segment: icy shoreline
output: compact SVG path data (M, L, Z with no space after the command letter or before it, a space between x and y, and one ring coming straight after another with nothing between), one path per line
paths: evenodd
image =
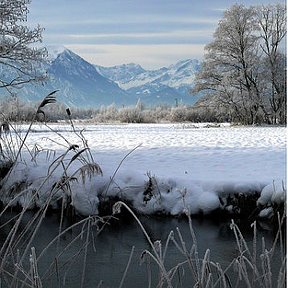
M29 153L23 153L21 161L15 166L8 179L2 182L1 199L4 204L25 206L30 209L48 204L55 209L60 207L63 199L67 208L72 206L78 214L85 216L98 214L100 204L110 199L119 199L130 204L135 211L144 214L158 214L178 216L184 213L206 215L220 210L232 215L240 215L250 212L245 210L245 201L251 202L256 217L268 218L273 216L275 209L284 203L286 196L286 127L230 127L226 125L216 128L198 125L198 130L191 126L164 124L154 125L93 125L85 127L84 135L94 159L101 167L103 175L98 174L81 160L74 157L80 152L84 156L83 144L69 126L54 126L62 136L49 131L45 126L35 126L27 141L29 147L36 143L41 148L33 162ZM63 139L68 139L71 144L80 146L76 150L70 149ZM131 150L141 143L141 145L130 154ZM81 131L80 125L77 130Z

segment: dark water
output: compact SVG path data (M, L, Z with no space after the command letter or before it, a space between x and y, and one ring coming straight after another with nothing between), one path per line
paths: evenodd
M148 242L136 221L132 219L128 219L106 226L99 235L95 226L90 227L89 234L87 239L87 226L79 226L70 230L51 246L40 260L38 266L43 283L43 287L80 287L83 271L85 271L84 283L83 287L119 287L124 272L133 246L135 247L134 253L122 287L149 287L149 277L152 282L151 287L156 287L158 280L158 269L152 260L141 263L141 255L145 249L151 250ZM216 222L209 220L192 219L192 224L197 240L199 256L202 260L207 249L211 249L210 260L220 263L222 268L227 267L238 254L234 235L230 228L230 221ZM178 227L189 250L193 242L189 228L188 221L184 219L145 217L140 217L141 221L152 241L161 240L164 244L171 230L174 230L175 237L178 241L176 229ZM37 255L59 234L59 217L53 214L46 217L33 243ZM180 269L175 278L174 287L193 287L193 281L187 265L183 265L184 270ZM165 259L165 264L167 269L186 259L171 242ZM258 229L257 236L260 247L261 237L265 237L266 247L271 247L274 235L270 230ZM239 225L247 242L251 247L253 236L252 230L248 224L241 222ZM10 229L8 225L0 230L0 243L3 243ZM30 220L33 214L26 214L22 224L22 230ZM280 264L277 255L273 264L273 269L278 269ZM19 245L20 252L25 248L25 242L23 246ZM65 223L63 230L71 224ZM89 244L85 249L88 238ZM82 232L82 236L75 240ZM103 286L98 286L101 282Z

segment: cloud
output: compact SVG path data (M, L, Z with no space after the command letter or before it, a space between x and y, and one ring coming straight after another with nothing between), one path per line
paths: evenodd
M148 69L154 69L169 65L177 61L189 58L195 58L200 59L203 55L204 45L200 44L186 44L153 45L80 45L76 44L74 45L67 45L66 47L77 53L90 62L98 65L107 66L111 66L134 62L139 64Z
M179 30L163 32L141 32L137 33L133 32L129 33L125 32L113 33L81 34L68 34L61 37L63 42L65 41L70 44L82 43L89 44L155 44L205 44L211 40L214 31L206 29L207 30L189 30L185 31Z
M223 17L223 12L237 2L247 5L264 4L270 0L241 0L237 1L225 0L203 0L199 1L183 0L89 0L81 1L75 0L34 0L30 4L29 23L33 26L39 23L45 30L43 34L44 45L54 44L67 46L89 61L106 66L131 62L139 63L147 67L163 66L185 58L202 58L204 53L204 46L210 42L218 22Z
M72 27L75 26L98 25L120 25L124 23L128 25L133 24L140 25L147 24L164 24L168 25L173 24L187 24L191 25L195 24L208 25L215 25L219 21L218 17L202 17L188 16L184 17L172 15L148 15L130 15L124 18L123 20L123 16L114 16L113 18L99 17L96 18L87 16L86 18L82 19L74 19L73 22L71 18L60 18L55 20L54 18L48 18L41 21L41 25L48 27L59 27L59 25L68 26ZM36 24L39 22L34 21L33 23Z

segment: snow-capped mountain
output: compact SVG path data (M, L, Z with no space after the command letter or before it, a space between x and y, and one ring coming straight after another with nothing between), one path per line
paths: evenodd
M45 69L47 72L48 80L40 85L40 83L23 85L23 88L16 90L17 94L20 98L31 102L40 100L52 91L59 90L57 97L58 101L69 106L80 107L95 107L103 105L109 105L114 102L117 105L129 105L132 100L129 94L118 86L115 82L104 77L97 72L94 66L86 61L78 55L67 49L59 48L55 47L50 54L50 49L47 63L40 69Z
M48 70L48 75L50 75L51 81L59 87L60 93L63 91L65 96L71 104L83 106L91 106L108 105L114 102L120 105L129 103L129 95L124 91L114 82L104 77L97 72L94 66L86 61L76 54L67 49L58 55L58 56L52 63Z
M116 82L119 86L121 88L130 94L140 98L142 102L152 105L163 103L174 104L176 100L178 103L193 104L199 99L200 95L191 95L190 92L195 79L195 75L200 69L201 65L198 60L187 59L187 60L180 61L173 65L171 65L167 68L165 67L155 70L144 70L141 66L134 64L122 65L111 67L106 67L96 66L97 71L104 76Z
M175 105L175 101L178 103L191 104L195 103L199 97L194 97L188 92L193 86L195 74L199 69L200 63L196 60L189 60L181 61L171 66L155 70L145 70L140 65L131 63L112 67L105 67L93 65L82 58L78 55L64 47L50 47L48 61L38 68L47 72L48 80L44 83L28 84L15 91L18 97L30 102L38 101L54 90L59 90L57 97L58 101L69 106L84 107L99 107L102 105L109 105L113 103L118 106L126 105L135 105L139 99L146 105L152 106L159 104ZM5 97L5 91L1 91L1 95ZM9 71L5 70L7 75L9 76ZM6 74L1 73L2 76Z
M102 75L107 78L119 83L123 82L127 82L131 81L134 77L145 72L145 70L138 64L130 63L128 64L124 64L117 66L110 67L106 67L95 65L96 70Z
M200 67L200 62L197 60L187 59L189 60L184 60L179 62L174 65L169 66L167 70L162 76L157 79L157 81L167 85L171 87L178 88L188 85L191 90L191 85L193 85L195 78L195 74L200 71L201 65Z

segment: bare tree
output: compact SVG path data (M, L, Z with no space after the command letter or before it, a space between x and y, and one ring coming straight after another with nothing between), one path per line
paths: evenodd
M45 75L39 71L39 64L47 55L46 49L37 47L37 44L42 42L42 36L43 29L39 25L35 28L31 28L27 26L27 18L29 11L27 7L31 0L0 0L0 80L0 88L4 88L9 89L13 87L17 87L22 84L33 81L44 80Z
M255 100L259 97L259 90L257 84L257 67L258 57L256 46L257 38L253 33L256 28L256 23L254 19L254 10L250 8L246 8L242 5L234 5L224 13L224 17L220 22L214 34L214 41L206 46L207 53L205 60L204 70L200 76L203 81L202 75L207 79L201 84L205 83L204 87L208 85L214 89L219 96L218 99L221 104L230 106L241 118L246 119L248 125L255 122L259 107L258 101Z
M244 124L249 124L260 123L264 121L269 122L271 119L269 101L273 111L277 112L284 119L286 115L284 108L285 97L283 97L286 85L283 75L285 64L283 60L284 55L279 53L280 43L286 33L286 27L282 24L286 22L285 11L281 5L262 7L260 11L258 7L252 7L246 8L245 6L236 4L226 11L215 32L213 41L205 47L206 52L202 71L197 75L195 88L192 91L197 92L204 90L212 95L216 101L219 108L224 108L223 111L230 110L229 114ZM267 97L268 90L266 72L269 71L270 86L270 90L276 90L280 93L272 91L269 97ZM267 66L267 61L271 63ZM273 17L269 14L273 13ZM266 15L266 21L264 15Z
M285 122L286 116L286 64L286 56L283 52L285 49L282 44L287 32L286 27L287 19L285 6L280 4L276 4L261 7L257 7L257 18L260 28L261 45L260 45L265 56L265 66L268 68L265 74L266 80L269 79L266 91L267 93L272 113L271 117L272 123L280 122L281 123Z

